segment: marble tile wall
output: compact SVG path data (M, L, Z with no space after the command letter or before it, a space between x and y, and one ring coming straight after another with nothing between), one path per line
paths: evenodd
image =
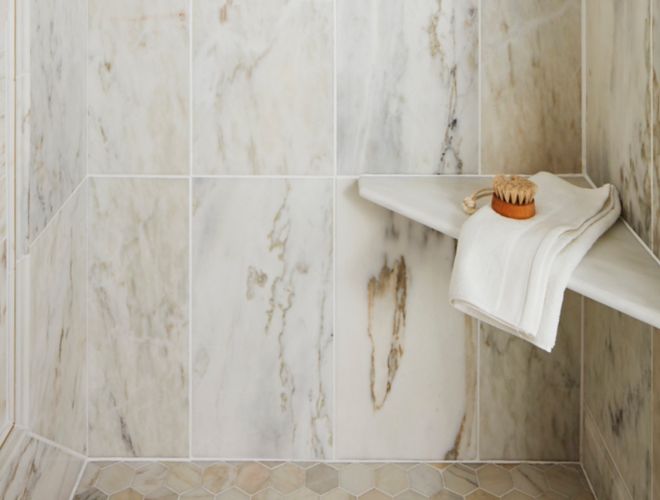
M210 456L312 459L327 459L333 457L333 329L332 318L333 232L332 221L333 181L324 179L216 179L195 179L193 189L192 383L192 451L195 456Z
M56 214L47 227L32 244L30 255L29 316L30 386L30 428L39 434L81 453L86 452L86 379L86 271L85 267L87 238L86 231L86 184L83 184Z
M53 312L49 324L31 323L28 331L51 342L60 335L71 370L35 382L32 410L62 407L51 423L41 414L30 414L33 429L64 445L97 457L161 457L323 459L574 459L579 410L575 405L576 328L580 320L574 297L568 300L560 348L547 358L522 345L501 346L496 332L483 331L447 305L446 290L456 242L368 203L357 197L354 175L362 173L423 174L480 172L479 107L485 110L492 95L494 116L522 129L525 116L503 115L502 103L512 102L531 113L546 96L563 92L550 123L568 127L560 133L546 123L534 128L533 141L568 141L565 156L555 158L546 151L534 168L576 172L573 142L579 131L579 85L572 85L579 46L577 0L561 3L532 0L511 19L512 0L502 1L496 16L483 17L477 0L287 1L149 0L78 0L87 8L64 15L70 30L81 15L87 21L87 39L76 46L63 68L78 71L80 45L84 46L82 85L65 89L86 100L88 149L78 148L77 124L70 129L68 155L87 157L87 185L79 188L83 202L67 191L74 167L55 178L27 176L28 187L41 178L48 193L23 232L31 268L31 308ZM30 62L18 88L33 99L20 101L20 157L25 165L36 163L35 149L49 121L31 126L42 115L41 89L32 89L50 27L42 28L49 10L31 1L32 44ZM69 269L79 269L77 241L86 230L88 245L84 269L87 309L88 416L85 441L63 421L80 421L80 408L37 396L50 386L68 396L85 388L79 377L80 275L48 280L52 262ZM479 96L479 24L485 37L497 34L503 22L516 27L510 41L517 86L511 92L486 64L481 84L497 86ZM490 384L480 369L505 374L510 381L535 373L534 386L508 392ZM477 408L507 408L507 445ZM530 143L516 143L517 153L496 169L528 172ZM502 130L490 136L483 121L481 134L490 138L490 159L511 138ZM554 394L543 406L530 408L524 390ZM35 369L41 361L52 371L58 362L51 348L32 360ZM521 415L531 421L541 412L544 418L533 431L510 423ZM61 192L66 204L55 218L45 215ZM547 422L558 422L567 439L550 445L555 430ZM562 44L550 47L549 33L561 28ZM516 362L504 368L500 352L514 352ZM542 78L548 90L538 95L529 90ZM553 60L539 67L538 60L552 48ZM73 40L51 44L57 54ZM64 119L79 115L76 100ZM539 53L531 57L522 51L524 45ZM58 148L42 154L57 158ZM31 197L19 206L32 209Z
M85 461L83 457L68 453L25 432L15 429L10 436L10 439L2 449L4 456L0 456L0 496L3 500L40 499L67 500L71 495Z
M491 0L482 2L481 72L482 84L481 109L482 123L481 164L483 173L533 173L543 170L558 173L573 173L581 171L581 2L569 0L530 1L526 0Z
M188 452L188 250L188 179L99 178L90 180L88 210L89 237L88 250L88 278L89 454L93 456L185 456Z
M584 391L585 439L588 444L583 451L587 472L601 498L615 498L612 493L604 495L604 491L625 490L620 498L644 499L651 498L652 476L654 446L653 437L653 332L651 327L647 325L590 300L585 300L584 352ZM603 474L610 474L613 469L616 473L612 479L603 478Z

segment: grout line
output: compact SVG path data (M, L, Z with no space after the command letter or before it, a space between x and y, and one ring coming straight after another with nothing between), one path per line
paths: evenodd
M87 462L88 457L81 453L65 446L41 435L27 428L16 427L23 430L28 437L42 442L46 444L63 452Z
M450 178L481 178L488 179L493 178L496 174L394 174L390 173L386 174L349 174L323 175L304 175L292 174L270 175L239 175L189 174L166 175L134 174L128 173L126 174L89 174L87 178L110 179L187 179L192 177L194 179L205 179L228 180L238 179L259 180L322 180L345 179L358 179L362 177L370 178L393 179L406 179L410 178L427 179ZM579 178L585 175L581 173L566 173L562 174L555 174L561 178ZM533 174L520 174L523 176L528 176Z
M587 172L587 86L587 39L586 34L587 20L587 11L586 0L582 0L581 5L581 130L581 171L584 176Z
M478 100L477 105L478 109L477 120L477 170L480 176L482 172L482 0L479 0L478 7L477 45L477 63L478 67L477 74L477 86Z
M333 135L334 173L332 183L332 296L332 391L333 395L332 406L332 450L331 454L333 459L337 458L336 450L338 441L337 410L337 379L336 375L337 367L337 336L338 332L336 328L337 321L336 294L337 290L336 281L336 265L337 209L338 142L337 103L337 1L333 2Z
M194 146L193 141L194 127L193 123L194 117L194 98L193 94L194 80L194 60L193 43L195 2L191 0L189 14L189 153L188 226L188 345L188 449L189 457L192 458L193 448L193 364L192 359L193 355L192 350L193 343L192 338L193 329L192 325L193 321L192 299L193 289L193 260L192 256L193 238L192 228L193 224L192 210L193 202L193 178L192 180L194 157Z
M28 245L28 252L26 253L31 253L33 247L42 237L54 222L55 219L58 218L63 209L76 194L80 190L84 183L87 177L83 177L83 178L80 182L75 188L67 197L60 206L51 216L47 223L41 230L32 240Z
M77 493L83 476L89 462L89 458L86 458L82 465L81 469L74 484L74 486L71 493L69 497L69 500L73 500Z
M608 445L603 436L599 426L590 409L587 407L584 412L588 413L594 425L595 430L598 436L601 445L607 454L614 467L615 471L618 475L624 487L630 498L630 499L634 498L631 493L629 488L627 482L624 477L621 473L617 463L614 459L614 457L609 448Z
M85 271L85 310L85 404L86 408L85 447L85 451L87 455L89 454L90 430L90 399L91 395L89 382L90 378L89 361L90 356L89 341L89 300L90 296L89 275L89 235L91 228L89 221L90 201L90 186L91 182L89 182L85 194ZM85 83L85 180L89 180L89 89L88 75L89 71L89 35L90 31L89 20L89 2L86 0L85 5L86 14L85 21L85 42L86 46L85 57L85 73L84 75ZM77 491L78 482L73 492Z
M655 146L654 142L655 116L654 85L653 87L655 69L654 66L654 39L653 35L654 31L654 11L653 7L654 1L649 2L649 17L650 21L649 34L650 43L649 52L649 68L650 66L649 79L650 107L651 111L650 124L650 145L651 151L649 169L651 209L650 242L650 247L653 251L655 247L655 232L656 216L654 204L655 196L658 196L655 192Z
M591 481L589 477L582 461L579 464L580 467L589 487L594 499L597 499L597 494L596 496L595 490Z

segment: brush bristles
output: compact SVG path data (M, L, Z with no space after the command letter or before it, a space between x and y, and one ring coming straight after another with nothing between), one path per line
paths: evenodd
M505 202L516 205L523 205L532 203L537 189L537 185L528 179L517 176L509 176L497 175L494 180L493 189L496 196Z

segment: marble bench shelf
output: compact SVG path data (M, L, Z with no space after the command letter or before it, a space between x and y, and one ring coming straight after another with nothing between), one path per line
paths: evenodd
M571 277L568 287L576 292L660 329L660 265L622 221L618 221L590 250ZM461 227L468 216L463 212L461 203L464 197L481 188L490 186L490 176L428 176L412 177L372 175L360 177L358 182L360 196L374 203L452 237L457 239ZM579 185L590 186L581 176L568 179Z

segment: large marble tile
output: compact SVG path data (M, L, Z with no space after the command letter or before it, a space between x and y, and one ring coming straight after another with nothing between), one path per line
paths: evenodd
M430 0L403 1L397 0L369 1L337 0L337 18L338 168L341 173L477 173L478 164L478 13L476 0L449 0L442 2Z
M17 444L8 461L0 465L0 497L4 500L44 499L53 500L68 500L72 494L79 474L84 464L84 459L78 456L71 455L42 441L25 435Z
M332 457L333 398L332 375L332 180L201 179L194 182L193 247L193 449L194 456L226 456L240 458L320 459Z
M607 449L592 415L587 410L584 415L582 462L584 469L598 499L617 500L633 500L633 499ZM645 500L651 497L637 497Z
M30 72L31 76L30 97L31 112L30 129L29 221L28 235L32 240L44 227L85 176L85 57L86 9L84 0L29 0L31 38Z
M649 326L588 299L585 306L584 355L584 406L591 414L633 498L647 499L651 493L652 435L652 330Z
M89 454L93 456L184 456L188 451L188 181L177 179L92 179L89 188L89 281L88 285L89 399Z
M581 172L581 2L577 0L490 0L482 3L482 118L481 125L482 147L482 172L487 173L533 173L543 170L559 173Z
M88 110L89 172L112 174L186 174L189 170L189 0L112 0L89 0L88 68Z
M336 457L342 459L476 459L476 334L473 323L448 304L448 285L455 249L455 240L373 205L359 197L355 180L340 180L337 187L336 274Z
M651 105L650 76L651 68L649 0L586 0L587 83L586 88L587 109L586 154L588 173L598 186L609 181L617 186L621 194L623 215L646 243L651 243L651 190L652 180Z
M579 457L580 411L581 311L581 297L573 292L566 292L556 345L552 353L547 353L516 337L482 323L480 350L480 459L577 461Z
M332 174L334 170L333 75L333 2L329 0L251 0L236 2L221 0L198 0L194 7L194 140L195 173L203 174Z
M86 438L86 246L86 186L82 185L66 203L31 247L30 270L30 321L29 325L30 379L30 428L38 434L85 454Z
M15 85L15 120L16 126L15 135L15 179L16 241L16 258L19 259L29 252L30 234L29 230L30 214L30 174L31 168L30 164L31 150L30 125L32 117L30 107L30 75L24 75L17 78Z
M660 0L652 0L653 24L652 33L653 45L652 49L653 57L653 72L652 76L653 88L653 105L654 109L653 114L654 120L652 124L654 146L653 171L653 179L654 185L652 203L653 222L652 233L654 254L660 259ZM660 491L658 497L660 499Z

